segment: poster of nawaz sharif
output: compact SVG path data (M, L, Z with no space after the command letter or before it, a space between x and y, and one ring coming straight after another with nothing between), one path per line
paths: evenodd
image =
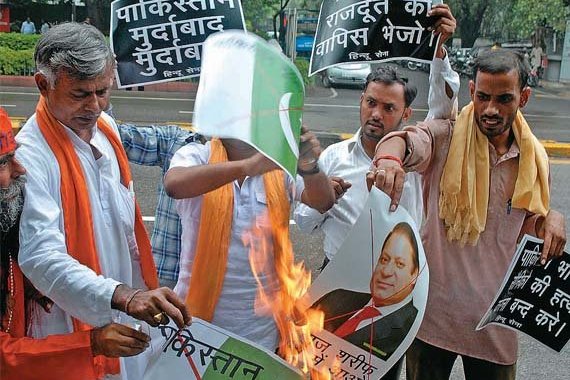
M315 364L317 369L328 369L335 379L380 379L403 355L415 337L422 321L427 301L429 272L419 233L412 219L402 206L394 212L388 212L390 199L377 188L373 188L358 220L332 260L314 282L309 290L307 304L324 312L324 329L313 334L315 353Z
M433 5L441 3L441 0L337 0L322 2L311 60L309 72L312 75L333 65L344 62L358 62L387 61L404 58L427 63L431 62L435 54L439 38L428 30L435 21L426 15Z
M170 81L199 76L200 72L203 43L208 36L217 32L233 29L246 30L240 0L117 0L111 3L111 47L117 59L117 82L119 88Z
M550 260L546 265L541 266L539 261L544 241L525 234L518 246L516 252L499 291L490 307L477 326L478 331L491 323L520 331L528 335L556 351L560 352L570 338L570 255L566 252L559 258Z
M337 254L315 281L304 299L300 303L324 311L324 330L313 332L314 368L322 373L328 371L333 379L357 379L378 380L402 357L414 338L422 321L427 300L429 278L428 267L418 231L412 219L402 207L392 213L387 212L391 200L378 189L373 188L361 215ZM195 318L190 327L179 330L172 324L151 330L151 346L139 360L146 368L143 380L205 379L298 380L307 378L303 374L272 353L243 338Z

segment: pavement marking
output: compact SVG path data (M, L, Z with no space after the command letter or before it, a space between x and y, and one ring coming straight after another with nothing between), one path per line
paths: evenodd
M39 92L35 93L36 92L0 92L0 94L11 95L24 95L35 96L35 97L39 96Z
M329 104L309 103L305 103L304 106L307 107L323 107L334 108L332 107L341 108L350 108L357 109L360 107L356 105L333 105Z
M187 98L189 99L181 98L173 98L153 97L146 97L126 96L121 96L111 95L111 99L125 99L146 100L153 100L162 101L160 100L169 101L194 102L195 100L196 99Z
M570 119L570 115L546 115L528 114L522 114L526 117L532 117L548 119Z
M570 159L552 158L551 157L550 162L551 164L558 165L570 165Z
M186 111L180 110L179 113L182 114L194 114L194 112L192 111Z
M143 216L142 218L144 222L153 222L155 221L155 217L153 216ZM294 225L296 224L294 220L292 218L289 222L290 225Z
M16 105L8 104L0 104L0 107L8 108L9 107L17 107Z
M344 108L359 109L361 105L350 105L332 104L312 103L305 103L305 106L314 107L335 108ZM430 110L426 109L418 108L413 108L413 112L427 112Z
M186 98L177 98L157 97L153 97L131 96L111 95L111 99L126 99L145 100L162 101L160 100L169 101L194 102L196 99ZM9 95L19 95L32 96L36 97L39 96L39 93L17 92L0 92L0 94Z

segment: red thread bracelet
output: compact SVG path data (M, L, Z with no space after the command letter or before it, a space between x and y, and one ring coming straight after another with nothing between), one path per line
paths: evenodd
M388 160L396 161L400 166L400 167L404 167L403 166L402 160L398 157L391 155L382 155L377 157L376 158L376 162L383 159Z

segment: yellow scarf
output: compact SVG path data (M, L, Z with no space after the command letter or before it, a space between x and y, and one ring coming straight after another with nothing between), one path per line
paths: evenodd
M440 182L439 215L446 227L448 241L458 240L462 245L467 242L472 245L476 244L480 235L485 229L489 196L489 155L488 140L474 122L473 102L462 109L455 125L448 155ZM549 170L547 154L543 147L532 133L522 114L519 110L511 127L520 150L519 167L511 206L545 216L549 209Z
M233 213L233 184L229 183L203 195L202 206L195 256L192 267L192 272L186 303L193 315L210 322L213 318L214 311L222 290L226 269L227 259L231 236ZM263 175L264 183L272 231L275 268L290 268L293 262L293 252L289 236L289 216L290 208L284 182L284 173L280 170L274 170ZM210 147L211 151L209 164L213 164L227 161L227 153L220 139L212 139ZM288 271L277 270L278 275ZM283 279L279 278L281 284Z

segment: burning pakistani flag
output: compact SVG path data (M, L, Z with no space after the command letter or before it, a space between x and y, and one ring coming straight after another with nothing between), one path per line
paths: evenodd
M304 96L304 89L302 77L292 62L277 49L257 36L236 31L212 34L204 44L201 77L195 103L193 123L199 133L209 136L238 139L248 143L275 162L295 178L299 153L299 144Z
M239 379L248 380L304 380L303 374L276 355L253 343L195 317L191 325L179 331L173 323L150 330L151 340L151 347L142 354L129 360L141 362L140 367L146 367L144 375L136 377L145 380L182 379L215 380Z

